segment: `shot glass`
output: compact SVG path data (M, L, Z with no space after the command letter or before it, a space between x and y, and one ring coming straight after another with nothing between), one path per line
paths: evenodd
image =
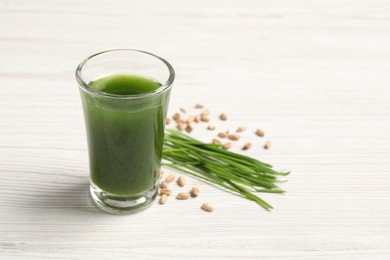
M146 209L153 202L157 195L163 144L165 121L171 88L175 77L174 69L165 59L144 51L128 49L117 49L98 53L84 59L76 69L76 77L79 87L83 108L88 145L90 180L90 190L92 198L99 208L109 213L116 214L131 214ZM150 84L155 87L150 89Z

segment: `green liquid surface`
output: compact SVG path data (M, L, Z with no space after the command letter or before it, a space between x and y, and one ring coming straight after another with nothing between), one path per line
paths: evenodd
M107 193L120 196L130 196L139 194L153 187L158 181L164 133L164 124L169 96L169 90L146 97L132 99L107 97L100 95L92 94L82 90L81 94L83 103L88 140L90 163L90 173L93 184ZM146 93L158 89L162 84L147 78L135 75L114 75L98 79L89 83L89 87L111 94L130 95Z
M123 74L125 75L117 75L105 77L96 80L89 83L89 86L100 91L112 94L123 95L131 95L140 94L153 91L159 88L161 84L147 78L135 75Z

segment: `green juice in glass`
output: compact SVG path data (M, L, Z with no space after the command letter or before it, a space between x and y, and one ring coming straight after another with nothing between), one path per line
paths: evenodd
M88 86L93 90L97 90L98 94L81 92L88 140L90 165L91 184L106 193L116 196L135 196L155 186L158 182L164 134L164 125L170 90L155 94L162 85L151 79L142 76L127 74L118 74L104 77L89 82ZM131 103L127 98L131 97Z

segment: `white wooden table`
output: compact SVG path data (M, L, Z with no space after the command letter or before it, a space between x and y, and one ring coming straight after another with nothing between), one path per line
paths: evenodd
M0 0L0 259L324 259L390 259L390 2L385 0L299 1L205 1L56 1ZM181 107L190 107L197 102L205 104L215 116L220 112L228 113L230 119L223 125L215 120L217 127L232 128L243 124L253 129L260 127L266 131L266 137L274 143L269 152L261 148L262 140L249 133L244 138L258 144L247 154L293 172L282 187L289 192L284 195L262 195L276 208L270 213L255 204L189 177L187 182L200 186L200 198L183 202L171 198L165 206L156 204L140 214L129 216L114 216L103 213L92 204L88 190L88 161L83 117L74 71L80 60L93 53L111 48L134 48L146 50L165 57L175 67L177 75L171 100L170 115ZM214 213L206 213L198 208L203 201L215 205ZM210 133L199 128L192 135L206 141L211 138Z

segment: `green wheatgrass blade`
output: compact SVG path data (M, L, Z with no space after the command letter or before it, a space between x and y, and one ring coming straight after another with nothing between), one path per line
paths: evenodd
M269 193L275 193L282 194L286 192L284 190L270 189L257 189L254 191L258 192Z
M285 176L290 172L280 172L273 170L271 165L262 162L250 157L224 150L221 145L204 143L176 130L171 129L167 129L165 133L163 155L163 165L170 168L178 170L230 191L237 195L253 201L269 211L273 207L257 196L254 192L262 192L280 194L285 192L275 184L281 182L277 176Z
M205 165L208 170L213 173L218 173L231 180L244 185L249 186L254 188L254 186L260 186L266 188L274 188L277 186L266 180L267 181L263 181L256 179L254 179L249 176L245 176L245 178L243 178L243 176L238 174L238 171L234 170L229 172L229 168L223 167L216 165L211 164L207 164Z
M254 185L246 180L236 176L235 175L230 173L222 168L217 168L213 166L209 165L205 166L205 167L207 170L207 172L210 172L224 179L226 179L239 184L250 187L250 188L255 189ZM264 188L271 188L266 185L265 184L266 187Z
M244 155L238 154L225 150L220 151L220 149L219 148L223 145L214 144L210 144L204 143L193 138L179 131L172 129L167 129L168 132L170 132L172 138L178 137L179 140L188 140L193 141L194 145L205 146L209 150L215 151L219 153L222 153L226 155L230 155L234 160L240 160L243 164L248 163L252 163L251 165L255 164L256 165L260 165L265 166L272 167L271 165L261 162L253 158Z
M259 168L255 169L251 168L241 163L238 163L233 160L224 154L223 160L220 160L219 163L224 164L226 164L230 166L234 166L238 168L240 168L249 174L251 174L256 173L256 170L261 171L267 172L270 170L268 169ZM215 151L208 151L206 145L202 148L195 146L191 143L186 143L182 142L177 144L178 146L182 146L192 150L200 151L199 152L204 154L204 156L208 155L215 160L219 159L221 155L218 151L214 152ZM167 141L173 141L168 139ZM218 147L219 151L221 151L220 147L219 149ZM251 165L252 167L255 165Z
M239 169L230 169L226 166L222 167L216 163L210 160L206 157L203 157L201 161L195 156L191 154L191 150L186 153L176 154L176 161L179 160L183 162L187 159L188 164L201 166L205 168L207 172L210 172L219 176L229 178L232 180L242 183L245 185L247 181L251 181L251 186L262 186L266 188L272 188L276 186L268 179L264 178L254 178L251 176L243 176L248 180L244 182L241 181L242 177L241 178L242 174L239 174ZM172 154L169 152L165 159L172 159ZM194 159L192 160L188 160L189 159Z
M199 151L205 155L201 157L205 160L211 163L215 162L218 167L231 168L230 170L236 172L237 172L238 175L245 174L249 176L247 178L253 179L255 182L257 178L261 182L267 181L266 178L271 179L275 179L276 177L264 173L264 172L268 173L270 172L269 169L256 169L258 170L262 170L265 172L254 171L254 170L248 167L238 163L231 160L227 157L224 157L224 160L218 160L220 157L218 153L214 151L211 155L213 156L207 156L209 155L208 151L203 150L197 147L192 147L187 144L181 143L177 145L181 145L186 147L192 152L197 151ZM262 178L262 180L259 179ZM211 160L208 159L210 158Z
M243 195L244 196L249 199L254 201L261 206L267 210L269 210L273 208L272 206L257 196L250 192L237 185L233 183L231 183L233 187L236 187Z
M175 144L178 145L189 146L193 148L201 148L202 152L212 155L218 155L225 154L224 159L225 161L230 159L239 163L241 168L246 165L250 167L252 172L257 170L261 172L265 172L277 175L282 175L282 176L290 174L288 172L278 172L273 170L271 165L261 162L253 158L235 153L225 150L220 149L221 145L203 143L193 138L192 138L185 134L176 130L170 129L166 131L170 133L168 141L187 141L185 142Z

